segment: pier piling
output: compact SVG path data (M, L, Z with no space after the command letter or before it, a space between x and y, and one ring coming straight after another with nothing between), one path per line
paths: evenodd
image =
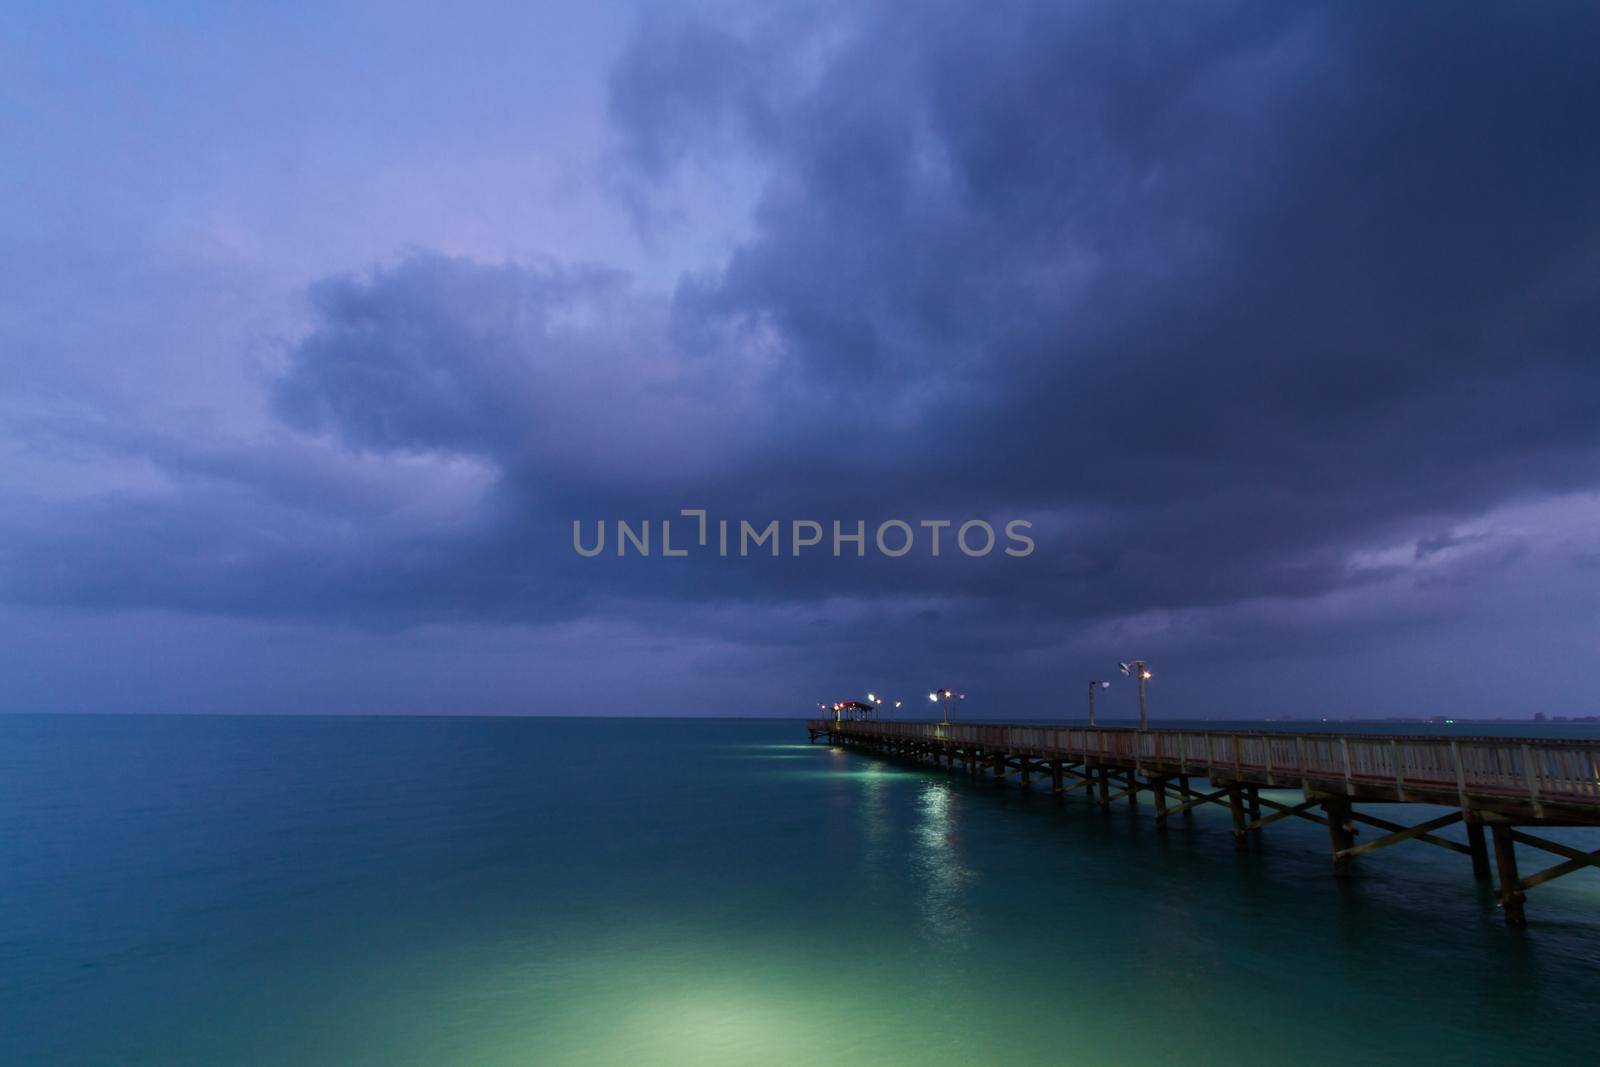
M1336 878L1349 878L1351 871L1351 858L1347 852L1354 847L1354 829L1351 819L1349 801L1342 799L1329 799L1322 804L1327 821L1334 858L1334 873Z
M1227 797L1232 819L1232 828L1235 851L1245 851L1248 847L1246 828L1245 812L1240 787L1234 786L1227 789Z
M1515 927L1526 926L1525 907L1525 892L1519 875L1512 828L1498 823L1491 826L1499 877L1498 897L1507 923Z
M1486 845L1482 818L1476 812L1465 812L1464 819L1473 868L1474 877L1480 880L1490 880L1492 876Z

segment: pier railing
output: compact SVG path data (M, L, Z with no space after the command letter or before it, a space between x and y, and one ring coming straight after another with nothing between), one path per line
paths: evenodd
M817 733L893 738L1026 753L1042 758L1134 764L1147 771L1204 776L1259 776L1270 782L1317 784L1317 788L1388 788L1399 794L1428 793L1517 797L1541 808L1545 803L1600 805L1600 742L1475 736L1450 738L1359 733L1293 733L1115 728L1005 724L810 720L807 725Z

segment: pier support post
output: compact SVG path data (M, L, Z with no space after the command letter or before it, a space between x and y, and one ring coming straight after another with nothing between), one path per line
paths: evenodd
M1190 794L1190 782L1188 774L1182 774L1177 779L1180 796L1187 798ZM1183 817L1186 822L1192 821L1193 817L1193 806L1183 808Z
M1249 786L1247 792L1247 816L1250 824L1257 824L1261 818L1261 805L1258 786ZM1253 840L1257 842L1261 840L1262 831L1260 826L1256 825L1251 832Z
M1164 777L1158 776L1149 780L1155 800L1157 826L1158 830L1165 830L1167 818L1167 800L1166 781Z
M1248 849L1248 842L1245 827L1246 823L1244 807L1240 788L1236 785L1230 785L1228 789L1228 798L1232 821L1232 828L1235 851L1244 851Z
M1481 815L1467 810L1464 814L1464 819L1472 861L1474 877L1480 880L1487 880L1491 878L1491 872Z
M993 763L993 774L996 779L1003 781L1005 774L1005 752L996 752Z
M1136 809L1138 805L1137 795L1140 787L1136 769L1131 769L1126 772L1127 798L1130 809Z
M1351 862L1350 857L1341 854L1354 846L1354 829L1350 819L1350 805L1348 800L1332 799L1323 802L1322 807L1327 817L1332 848L1334 855L1334 873L1336 878L1349 878L1351 871L1350 866Z
M1507 924L1518 928L1526 925L1524 905L1525 895L1518 872L1512 828L1497 823L1491 826L1499 876L1499 896Z
M1060 760L1053 760L1050 765L1051 769L1052 785L1053 794L1058 803L1064 801L1063 788L1062 768Z
M1025 755L1019 755L1019 787L1025 790L1031 789L1031 764L1029 758Z

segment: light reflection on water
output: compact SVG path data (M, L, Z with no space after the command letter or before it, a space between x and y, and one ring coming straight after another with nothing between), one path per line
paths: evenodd
M953 788L948 782L928 781L920 786L917 805L920 817L914 835L914 877L921 887L918 900L923 919L921 932L923 939L946 950L962 950L970 944L971 933L963 890L971 874L958 852L957 801Z
M859 852L860 882L857 900L882 902L891 877L889 866L896 847L892 840L894 829L887 806L891 775L881 764L875 764L864 773L853 776L862 788L856 800L856 814L860 824L861 845Z

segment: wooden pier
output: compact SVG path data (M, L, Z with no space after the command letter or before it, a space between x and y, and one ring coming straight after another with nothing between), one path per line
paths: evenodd
M1600 742L1473 736L1450 737L1344 733L1251 732L1009 724L960 724L812 719L807 724L811 739L931 763L951 772L1018 783L1024 789L1046 781L1058 799L1075 792L1105 808L1120 799L1135 807L1144 793L1152 800L1157 826L1165 830L1169 819L1208 802L1230 809L1235 849L1246 850L1265 827L1286 818L1303 818L1328 827L1335 876L1348 877L1355 859L1408 840L1426 843L1469 856L1475 878L1493 879L1508 924L1525 925L1525 891L1586 867L1600 867L1600 851L1586 852L1538 836L1525 828L1600 825ZM1405 826L1357 809L1357 805L1427 804L1455 810L1417 825ZM1516 845L1551 853L1562 860L1526 877L1519 872ZM1289 804L1261 795L1262 788L1298 790L1301 800ZM1465 843L1435 833L1458 822L1465 826ZM1375 828L1382 836L1357 844L1361 827Z

